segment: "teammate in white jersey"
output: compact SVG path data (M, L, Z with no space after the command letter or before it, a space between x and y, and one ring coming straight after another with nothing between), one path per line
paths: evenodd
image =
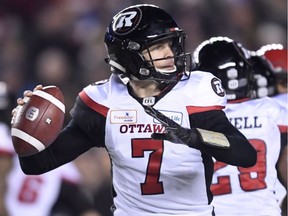
M89 85L80 93L75 105L71 112L72 120L62 131L53 143L49 147L38 154L27 157L19 157L23 171L28 174L40 174L56 168L63 164L73 160L81 154L93 147L105 147L111 157L114 205L113 209L115 216L166 216L170 215L185 216L209 216L214 215L210 187L213 171L213 163L212 156L225 163L246 167L254 166L256 159L256 151L244 136L229 121L222 110L226 104L226 97L219 79L212 75L201 71L190 72L191 54L185 52L184 44L186 35L178 26L172 17L158 6L142 4L126 8L114 16L106 31L105 38L108 54L106 61L112 69L112 74L109 80L99 82ZM23 96L30 96L32 92L27 90ZM19 105L23 104L23 98L18 100ZM42 88L38 85L36 89ZM13 113L17 112L16 108Z
M228 103L224 111L232 124L244 134L257 151L257 162L255 166L248 168L244 168L241 166L232 166L215 159L213 179L211 189L214 196L212 203L215 207L216 215L225 216L251 216L262 216L266 215L281 216L281 211L275 193L275 185L278 181L277 176L276 164L278 162L281 144L280 141L280 135L279 122L283 120L286 125L280 125L287 128L287 119L288 115L287 111L269 97L264 97L260 99L254 98L256 96L254 74L254 65L249 51L245 49L242 45L226 37L213 37L199 45L194 54L194 59L199 70L210 71L221 80L227 95ZM262 63L256 62L261 65L266 59L258 59Z
M288 108L287 85L288 80L287 79L287 67L288 69L287 57L288 53L286 48L285 50L282 44L268 44L263 46L255 52L258 56L263 56L263 58L267 59L267 60L271 66L272 70L266 73L265 71L261 74L266 80L267 78L267 85L272 89L273 87L276 91L269 91L267 95L272 97L283 106L287 108Z
M274 94L270 95L269 96L283 107L288 110L288 105L287 74L288 69L287 60L287 49L284 49L283 44L268 44L261 47L256 53L265 57L270 62L272 66L270 71L266 71L266 73L262 73L263 76L269 80L271 85L269 88L275 88ZM287 145L288 141L287 132L287 127L281 127L282 134L282 138L283 142L281 142L282 146L281 147L280 156L277 164L278 170L282 170L278 174L278 176L282 184L277 184L276 196L277 195L281 206L283 215L287 215L287 166L288 162L287 151ZM286 118L281 118L284 120Z

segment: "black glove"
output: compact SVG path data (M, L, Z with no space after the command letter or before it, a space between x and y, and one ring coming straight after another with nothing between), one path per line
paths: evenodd
M165 126L165 133L154 133L150 136L154 139L159 140L167 140L171 142L176 143L185 144L189 146L200 150L203 146L200 144L203 144L212 147L220 148L222 149L226 149L230 148L230 143L226 136L222 133L202 129L198 128L184 128L157 110L152 107L148 106L144 108L146 113L158 120L161 124Z
M171 142L176 143L185 144L191 147L196 147L197 145L195 144L199 143L199 139L195 128L190 129L181 127L180 125L163 114L157 110L150 106L146 106L148 107L144 107L146 113L158 120L165 128L166 129L165 133L152 133L151 137L156 140L167 140Z

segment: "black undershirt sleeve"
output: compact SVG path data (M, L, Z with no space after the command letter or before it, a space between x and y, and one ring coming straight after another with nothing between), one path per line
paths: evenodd
M288 143L288 133L286 132L281 132L281 152Z
M42 174L58 167L75 159L80 155L87 151L93 147L105 147L104 143L106 118L88 107L78 97L76 104L73 109L71 113L72 119L69 123L61 132L54 142L47 148L39 153L31 156L25 157L19 157L20 164L22 169L25 174Z
M26 157L19 157L20 164L22 169L25 174L30 174L34 175L38 174L42 174L58 167L75 159L80 155L92 147L88 144L89 142L83 134L81 130L77 129L77 126L72 119L69 125L62 131L56 139L49 147L42 151L34 155Z
M237 166L248 167L252 166L256 163L257 155L256 151L243 134L232 125L228 119L223 111L217 110L203 112L190 115L190 119L191 127L194 127L213 131L223 133L227 138L230 144L230 149L223 149L217 148L202 144L199 149L205 153L213 156L217 160L229 164Z

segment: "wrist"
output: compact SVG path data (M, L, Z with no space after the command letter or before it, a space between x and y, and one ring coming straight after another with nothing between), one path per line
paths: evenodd
M230 148L230 144L228 139L227 138L223 133L206 130L198 128L195 128L195 132L199 135L198 136L202 143L208 146L224 149L226 149Z

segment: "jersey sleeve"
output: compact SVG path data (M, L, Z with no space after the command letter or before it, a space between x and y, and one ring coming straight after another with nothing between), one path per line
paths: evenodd
M282 148L286 145L287 145L288 124L288 111L287 107L284 107L280 105L280 104L276 102L271 98L266 97L266 98L262 99L265 100L265 104L264 102L263 105L262 110L266 110L264 111L270 113L270 117L275 121L279 129L281 136L281 148Z
M276 119L277 125L278 125L281 132L282 133L286 133L287 135L288 129L287 127L288 123L288 109L287 109L283 107L278 108L280 109L278 118Z
M288 141L288 109L284 107L281 106L279 113L279 115L276 121L279 129L280 130L281 138L281 151L286 145L287 147Z
M104 110L106 110L104 106L99 105L100 108L96 107L95 109L96 103L97 102L92 101L83 91L78 98L77 98L75 106L73 108L70 113L74 121L80 128L86 136L90 139L93 146L100 147L104 147L105 145L105 131L106 119L106 115Z
M227 103L227 100L225 92L219 79L210 73L207 72L195 71L190 79L191 84L188 86L186 91L190 92L191 99L191 104L187 108L189 114L208 111L213 110L220 110L224 109Z

